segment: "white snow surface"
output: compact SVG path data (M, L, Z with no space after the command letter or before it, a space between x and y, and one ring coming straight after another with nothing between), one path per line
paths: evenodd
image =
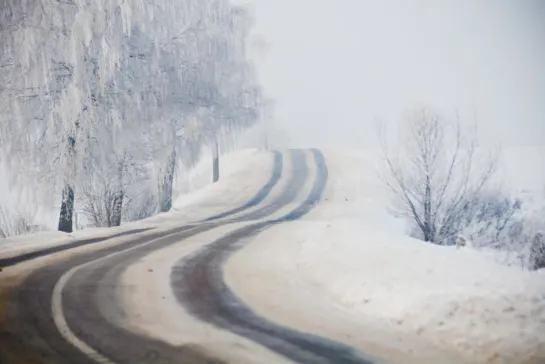
M295 326L346 342L365 351L399 362L400 358L427 363L544 363L545 359L545 282L543 274L525 271L495 263L479 252L468 248L460 249L436 246L406 237L403 224L387 215L385 194L373 171L376 165L377 154L372 152L326 152L330 181L322 202L303 220L282 225L262 233L249 246L235 254L226 265L227 282L236 293L259 313L288 325ZM267 287L268 294L263 294L262 287ZM394 335L388 343L388 333Z

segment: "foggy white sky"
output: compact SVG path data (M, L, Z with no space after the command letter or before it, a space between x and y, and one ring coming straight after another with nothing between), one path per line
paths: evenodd
M276 100L276 124L289 127L299 143L312 145L339 144L364 147L373 144L375 119L393 120L400 117L407 108L422 104L434 106L446 113L452 113L457 107L465 119L472 119L475 106L482 141L501 141L505 144L545 144L545 1L535 0L489 1L421 0L376 1L354 0L252 0L256 16L255 34L265 39L270 44L265 58L259 62L260 77L268 94Z

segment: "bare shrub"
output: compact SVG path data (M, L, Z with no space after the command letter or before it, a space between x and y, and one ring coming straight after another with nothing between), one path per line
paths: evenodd
M33 224L34 216L30 213L21 211L13 212L4 206L0 206L0 238L4 238L31 233L46 229L44 227L38 226Z
M524 220L520 214L522 206L522 201L517 198L512 198L503 194L498 190L488 190L484 191L467 204L462 212L462 218L458 220L459 226L455 228L473 242L476 247L489 247L499 249L505 249L516 250L521 247L517 246L524 238Z
M123 213L124 221L136 221L145 219L154 215L157 213L158 199L155 189L151 187L146 187L141 190L132 189L128 192L128 196Z
M381 131L382 149L386 168L381 176L383 181L391 192L396 213L409 219L413 224L415 236L429 242L440 244L454 244L464 225L468 208L479 196L495 171L497 158L492 157L482 163L476 160L476 136L463 131L458 119L450 121L425 108L412 113L406 121L402 129L402 139L397 151L390 150L386 139Z
M95 182L94 186L85 186L82 192L82 212L90 221L93 227L109 227L116 226L114 217L117 205L119 200L118 195L118 189L114 187L108 179L103 178L96 181Z

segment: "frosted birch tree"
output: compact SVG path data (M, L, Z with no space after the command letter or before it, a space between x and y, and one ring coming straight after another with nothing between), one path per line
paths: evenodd
M130 192L135 183L151 184L159 180L159 187L156 191L157 211L167 211L171 206L175 172L180 162L194 161L201 147L219 134L236 132L258 121L260 92L254 72L246 57L245 44L251 22L248 13L224 0L186 1L162 0L152 2L103 0L33 1L3 0L0 5L0 157L20 187L34 191L40 204L50 204L52 195L60 199L59 230L70 232L79 188L84 188L83 198L89 203L89 196L104 196L106 187L115 190L111 198L115 203L108 208L112 215L94 224L119 225L128 203L137 197ZM248 89L253 92L249 102ZM143 216L133 212L130 216ZM37 182L40 188L32 188Z

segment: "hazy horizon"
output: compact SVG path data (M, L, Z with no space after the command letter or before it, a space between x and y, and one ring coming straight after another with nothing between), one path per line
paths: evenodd
M284 0L248 0L255 13L255 38L266 42L268 47L259 47L258 71L265 91L276 103L274 124L280 128L288 130L295 144L322 146L337 145L363 147L375 144L375 119L391 122L401 119L404 112L419 105L431 106L452 117L457 109L463 120L471 122L476 114L481 141L511 145L545 145L545 21L545 3L537 0L529 1L414 1L303 0L295 2Z

